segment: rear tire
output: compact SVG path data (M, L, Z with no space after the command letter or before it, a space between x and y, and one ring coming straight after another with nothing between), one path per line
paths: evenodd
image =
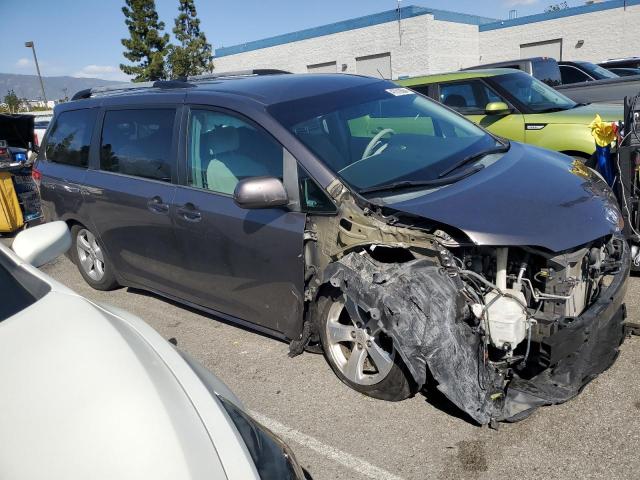
M70 253L71 258L78 268L85 281L94 289L104 291L113 290L119 286L115 276L113 266L103 247L95 235L88 229L82 225L76 224L71 228L72 242L72 247Z
M391 339L382 332L368 314L337 290L332 290L320 295L314 309L314 319L319 333L326 359L334 372L343 383L362 394L378 399L389 401L401 401L413 395L416 390L415 383L395 350Z

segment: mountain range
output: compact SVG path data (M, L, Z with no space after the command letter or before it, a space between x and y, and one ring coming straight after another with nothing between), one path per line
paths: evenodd
M106 86L118 84L123 82L110 81L94 78L81 78L66 76L53 76L51 77L43 77L45 92L48 100L55 100L63 98L66 96L70 98L79 90L101 86ZM39 81L37 75L28 75L0 73L0 103L9 90L14 90L16 95L20 98L25 98L28 100L37 100L41 99L42 95Z

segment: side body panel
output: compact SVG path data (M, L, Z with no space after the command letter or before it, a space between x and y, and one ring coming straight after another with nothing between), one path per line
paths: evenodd
M524 142L544 148L561 152L581 152L585 158L590 157L595 150L595 144L588 124L569 124L545 123L545 115L528 114L524 116L526 125L525 138Z
M174 270L174 279L183 289L180 296L195 303L286 334L291 339L301 326L304 284L303 236L305 221L305 214L278 209L248 210L238 207L230 197L188 187L179 187L174 202L177 209L187 205L200 213L201 219L195 222L177 212L175 218L175 232L178 249L184 253L182 268Z
M190 177L187 155L189 113L185 108L179 150L179 184L173 204L173 215L177 248L183 253L183 268L175 270L176 280L182 287L179 296L190 302L283 334L290 338L298 338L302 325L304 282L303 238L306 216L295 208L244 209L235 204L232 196L186 185ZM204 107L249 119L274 137L281 146L285 143L274 136L268 116L261 122L260 112L231 108L222 101L215 107L210 97Z
M467 118L472 121L498 136L521 142L525 141L525 121L523 115L517 112L506 115L467 115Z
M40 193L42 201L43 214L46 221L61 220L71 220L88 219L89 215L82 201L82 190L87 169L58 164L51 162L39 162L38 167L43 175L40 186Z
M170 212L170 206L177 188L173 185L106 172L92 170L87 172L85 183L85 201L99 237L113 263L118 275L126 282L150 287L159 291L174 294L178 288L174 281L174 269L180 267L182 257L177 251Z
M138 110L150 107L170 108L176 110L169 157L172 163L172 181L162 181L100 170L100 152L101 134L105 111L98 117L98 130L94 136L91 166L85 177L84 202L91 216L95 230L114 265L118 277L126 283L150 288L159 292L175 295L180 289L174 280L174 269L179 268L182 262L181 254L176 247L171 214L172 203L176 190L175 181L177 166L176 158L182 108L179 99L171 98L166 101L139 104L134 100L124 100L113 105L106 106L106 111L127 109Z

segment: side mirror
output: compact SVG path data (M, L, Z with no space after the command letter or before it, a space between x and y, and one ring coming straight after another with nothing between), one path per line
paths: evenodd
M507 104L503 102L491 102L486 105L485 110L485 115L506 115L511 113L511 110Z
M289 202L287 194L283 184L278 178L272 177L252 177L240 181L236 186L233 196L235 202L239 207L247 209L260 209L286 206Z
M12 245L12 250L23 260L36 267L41 266L51 261L67 251L71 246L71 235L65 222L61 221L57 221L26 229L18 234L15 238Z

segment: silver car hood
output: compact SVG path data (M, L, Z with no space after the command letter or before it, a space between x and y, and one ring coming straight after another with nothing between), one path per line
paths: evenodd
M134 479L255 478L255 471L244 446L238 447L237 435L221 407L175 350L150 327L132 315L124 318L88 301L28 266L23 267L50 282L52 291L28 308L0 323L0 379L3 390L0 400L0 469L3 479Z

